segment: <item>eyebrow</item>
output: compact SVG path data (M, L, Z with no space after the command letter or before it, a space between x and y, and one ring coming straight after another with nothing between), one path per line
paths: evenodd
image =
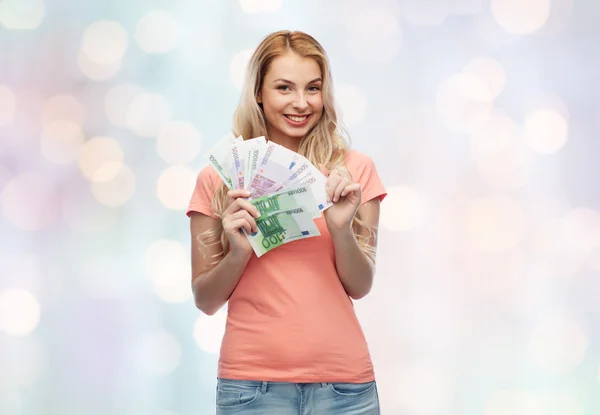
M280 81L291 85L295 85L295 83L289 80L281 78L277 78L279 79L274 80L273 83ZM309 84L315 83L323 80L319 77L320 78L316 78L308 83Z

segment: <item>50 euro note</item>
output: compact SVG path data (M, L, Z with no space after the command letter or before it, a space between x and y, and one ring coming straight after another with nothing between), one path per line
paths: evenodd
M249 201L252 205L256 207L260 214L260 217L267 216L271 213L276 211L292 209L301 206L306 210L311 213L313 218L317 218L321 215L317 204L309 185L301 185L290 188L287 188L274 193L257 198Z
M261 196L278 191L283 187L283 183L292 175L294 167L298 160L298 154L282 146L276 144L272 142L267 142L264 153L257 166L252 178L248 189L251 193L253 198L261 197Z
M246 181L249 181L250 178L247 171L247 163L250 150L257 145L265 144L266 140L264 136L238 141L230 145L230 150L229 154L230 158L230 171L229 171L232 183L233 189L246 189L247 187Z
M262 216L256 220L258 231L253 234L245 234L258 258L266 253L282 245L293 241L320 235L317 225L313 221L311 212L303 207L299 206L294 208L272 212L266 216Z
M221 139L207 152L205 156L208 160L209 163L221 178L228 188L232 190L233 185L230 173L230 149L232 145L239 141L241 137L236 138L233 134L229 133Z
M327 193L325 187L327 178L309 161L305 158L303 156L301 161L297 164L297 168L287 181L283 183L283 188L291 187L301 185L308 186L316 202L319 212L322 212L334 204L330 201L328 201Z

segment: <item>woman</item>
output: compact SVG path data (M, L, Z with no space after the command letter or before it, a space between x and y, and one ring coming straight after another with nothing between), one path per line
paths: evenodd
M355 314L351 298L357 300L368 294L373 283L379 204L386 194L371 158L349 149L338 130L328 59L321 45L312 37L302 32L280 31L267 36L257 48L249 63L244 90L234 117L233 133L246 139L262 136L305 156L327 176L326 190L333 204L316 222L321 235L285 244L257 259L243 231L255 232L257 211L246 199L250 192L228 189L212 168L206 167L200 172L187 214L191 217L193 291L197 308L211 316L229 300L227 322L220 353L216 402L218 414L379 414L379 403L372 362L365 338Z

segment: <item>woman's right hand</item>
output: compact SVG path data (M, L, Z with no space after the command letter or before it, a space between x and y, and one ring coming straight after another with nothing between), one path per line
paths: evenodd
M223 230L230 244L232 252L242 254L250 255L252 252L252 248L247 238L242 231L243 228L249 235L257 231L257 226L255 221L260 215L259 210L246 200L243 199L251 196L251 192L241 189L228 190L226 202L227 206L222 217L222 222Z

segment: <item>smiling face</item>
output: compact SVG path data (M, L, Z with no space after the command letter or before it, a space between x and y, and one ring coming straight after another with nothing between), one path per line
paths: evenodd
M293 52L289 52L274 59L265 75L257 100L261 104L266 118L268 139L297 151L300 142L319 121L323 113L322 78L320 67L314 59L302 57Z

